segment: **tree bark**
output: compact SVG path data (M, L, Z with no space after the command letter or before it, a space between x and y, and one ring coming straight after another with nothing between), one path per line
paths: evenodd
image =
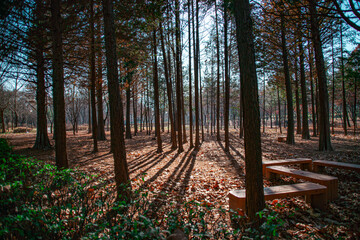
M278 108L278 120L280 133L282 134L281 119L281 105L279 93L279 87L277 84L277 92Z
M98 52L97 61L98 68L97 73L97 101L98 111L97 115L98 119L98 140L102 141L106 140L105 127L103 112L104 112L103 107L103 72L102 74L103 67L102 58L101 37L100 38L101 32L100 27L99 25L98 34L98 45L97 54Z
M246 211L250 221L257 221L258 219L256 213L264 209L265 205L263 185L262 166L261 140L260 127L260 118L257 81L255 59L255 55L252 28L252 20L250 16L250 5L248 0L234 0L234 10L236 22L236 28L241 76L242 96L244 104L244 126L245 158L246 174L245 178L246 184Z
M296 134L301 134L301 113L300 108L299 91L299 85L298 70L298 66L297 55L295 52L295 94L296 112L296 123L297 125L296 130Z
M190 18L191 14L191 10L190 5L192 6L190 0L188 0L188 33L189 51L189 124L190 136L189 134L190 142L190 149L194 147L193 140L193 126L192 105L192 76L191 52L191 22Z
M111 137L111 148L113 152L115 173L115 180L119 199L126 199L130 197L131 186L126 158L124 135L123 112L122 101L119 89L119 84L118 69L116 51L116 45L114 21L114 16L112 2L111 0L103 0L103 7L105 38L106 59L107 69L108 85L110 109ZM128 188L124 189L124 185L128 186Z
M179 153L184 151L183 147L182 136L182 131L181 120L182 115L181 92L181 66L180 53L181 49L180 34L180 18L179 13L180 9L179 4L179 0L175 0L175 21L176 49L176 80L176 92L177 112L177 116L178 144L178 151Z
M281 36L282 54L284 71L285 79L286 91L288 120L287 127L287 138L286 143L289 144L293 144L295 143L294 134L294 124L293 107L293 103L292 90L290 76L288 62L288 54L286 45L285 26L285 18L283 14L281 16Z
M4 110L2 109L0 109L1 126L2 132L3 133L5 133L6 132L4 118Z
M343 46L343 37L342 24L340 24L340 39L341 47L340 45L341 55L341 69L342 87L342 99L343 117L343 124L344 134L346 137L347 133L347 126L346 122L347 118L347 108L346 99L345 80L345 70L344 65Z
M317 126L316 120L315 103L314 91L313 82L313 55L312 50L311 43L309 40L308 44L309 58L309 72L310 84L311 98L312 118L313 132L312 136L315 137L317 136L317 130L316 126Z
M312 41L314 45L316 66L318 79L319 93L319 106L320 110L319 119L320 126L319 131L319 150L322 151L326 150L329 151L333 150L331 143L330 135L329 116L328 96L327 87L325 66L322 48L322 45L320 33L315 0L308 0L309 4L310 15L311 29L312 37Z
M160 121L159 102L159 94L158 77L157 50L156 31L155 29L153 32L153 54L154 58L153 73L153 78L154 94L155 122L155 127L157 142L157 153L161 153L162 151L162 142L160 132Z
M64 89L63 55L62 38L62 28L61 24L62 20L61 15L61 0L51 0L51 21L53 29L52 28L53 47L52 45L53 53L53 91L54 113L54 127L55 149L55 154L56 164L58 168L69 168L67 157L66 144L66 135L65 112Z
M131 73L128 73L127 79L128 83L127 82L128 86L126 89L126 128L125 132L126 136L125 138L127 139L131 139L132 138L131 129L131 122L130 115L131 109L130 111L131 97L131 91L130 84L132 80L131 79Z
M172 102L172 94L170 78L169 77L169 73L170 69L168 69L168 63L166 54L164 41L163 30L161 23L160 24L160 36L162 52L163 56L164 70L165 75L166 87L168 102L168 106L169 110L168 112L168 116L170 120L171 128L171 143L172 141L171 149L173 149L173 150L177 148L176 133L174 123L173 113Z
M199 45L198 33L199 29L198 14L199 10L198 9L198 0L196 0L196 33L193 31L196 44L194 44L194 62L195 82L195 131L196 129L195 136L195 149L199 151L200 146L199 117L199 85L198 87L199 81L199 72L198 68L199 64L198 59L198 49L197 49ZM194 21L194 16L193 17L193 21ZM195 26L194 22L193 23Z
M90 88L91 102L92 124L92 134L94 145L93 152L98 152L98 142L97 144L98 135L97 137L98 132L97 127L96 106L96 100L95 91L96 87L95 60L95 41L94 20L94 8L93 10L94 1L92 0L90 2Z
M224 5L224 48L225 68L225 92L224 113L224 120L225 140L225 152L229 152L229 115L230 95L230 84L229 73L228 67L229 69L228 56L228 48L227 37L228 39L227 33L228 29L227 10L227 5L225 0Z
M217 91L216 110L216 117L217 141L221 141L220 132L220 47L219 40L218 21L217 6L216 4L217 0L215 0L215 22L216 32L216 36L217 62Z
M306 89L307 89L306 85L305 76L304 55L304 52L302 38L300 35L299 49L300 59L300 77L302 101L302 139L310 139L309 129L308 120L308 110L307 93Z
M334 39L332 36L332 42L331 46L332 50L332 125L331 123L332 129L332 134L334 134L334 121L335 103L335 67L334 50Z
M134 130L134 136L136 136L138 131L137 116L137 93L136 84L135 86L134 84L132 93L133 105L133 114Z
M46 106L46 98L45 75L45 70L44 47L44 36L45 34L41 27L38 27L37 35L36 40L37 41L35 53L37 66L36 67L37 86L36 91L37 115L37 131L35 143L33 149L47 149L51 147L51 145L48 136L47 129ZM38 26L41 26L43 19L42 19L44 8L41 0L36 0L36 6L35 13ZM5 124L2 129L5 130Z

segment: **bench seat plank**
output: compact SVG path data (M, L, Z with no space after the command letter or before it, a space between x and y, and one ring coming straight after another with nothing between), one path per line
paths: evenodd
M341 162L330 161L322 160L315 160L317 161L313 161L314 167L314 171L318 171L318 167L320 166L329 167L344 168L342 169L353 170L359 172L360 172L360 165L358 164L347 163Z
M262 161L263 167L263 173L265 176L266 168L266 167L271 166L290 165L296 164L300 164L303 170L305 168L311 171L312 169L312 159L308 158L298 158L296 159L290 159L272 160L266 160Z
M327 205L326 192L326 186L314 183L309 182L307 183L302 183L287 185L267 187L264 188L264 196L265 200L271 200L281 198L293 197L298 196L305 196L307 202L310 202L312 207L321 209L325 209ZM246 200L246 196L245 189L240 190L234 190L230 191L229 196L229 203L230 209L236 210L239 209L245 210Z
M327 187L327 191L328 197L329 200L333 200L337 198L338 180L336 177L326 175L322 174L305 171L294 169L289 168L282 166L270 166L266 168L266 176L267 178L271 178L271 174L276 174L294 177L296 178L305 180L323 185Z

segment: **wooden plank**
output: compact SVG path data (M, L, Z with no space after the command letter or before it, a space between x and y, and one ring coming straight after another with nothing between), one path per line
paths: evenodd
M279 198L293 197L298 196L306 196L307 201L311 203L313 207L322 209L326 208L327 204L326 193L326 186L314 183L300 183L296 184L287 185L268 187L264 188L264 196L265 200L271 200ZM229 196L229 203L230 209L234 210L239 209L245 210L246 202L246 196L245 189L240 190L234 190L230 191Z
M314 167L314 171L316 171L318 170L318 166L333 167L340 168L348 170L353 170L359 172L360 172L360 165L358 164L347 163L341 162L330 161L322 160L315 160L317 161L313 161Z
M312 159L308 158L299 158L295 159L290 159L272 160L268 160L262 161L263 167L263 175L265 175L266 171L266 167L271 166L287 165L300 164L302 168L303 169L307 169L311 171L312 169Z
M335 177L322 174L305 171L294 169L289 168L281 166L270 166L266 168L266 178L270 178L271 173L288 176L294 177L296 178L305 180L323 185L327 187L328 197L329 200L333 200L337 198L338 184L338 179Z

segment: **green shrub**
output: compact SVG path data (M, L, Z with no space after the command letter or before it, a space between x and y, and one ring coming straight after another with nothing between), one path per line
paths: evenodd
M0 161L0 239L38 238L51 239L79 239L164 239L177 229L181 229L190 239L235 239L249 237L275 236L278 225L277 218L272 217L271 212L259 213L266 219L260 230L246 229L242 226L231 226L228 211L224 209L211 207L194 201L182 203L158 204L153 198L151 190L144 188L139 188L132 191L131 199L124 201L114 201L116 198L113 180L108 180L95 176L90 176L77 170L60 170L53 166L34 159L12 154L11 149L4 140L0 139L1 156ZM143 178L139 185L145 184ZM166 197L166 192L161 194Z

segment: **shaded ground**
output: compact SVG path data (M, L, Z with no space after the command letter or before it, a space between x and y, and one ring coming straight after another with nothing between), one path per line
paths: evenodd
M225 154L223 143L217 142L215 137L207 134L199 152L189 150L188 142L184 146L185 151L179 154L170 149L169 133L162 133L164 152L160 154L156 154L156 141L150 136L143 132L129 140L126 139L127 157L131 179L138 179L146 174L143 185L151 188L154 194L154 199L159 206L171 201L179 202L194 200L213 206L229 207L227 195L230 189L245 188L244 177L244 141L238 137L238 133L233 130L230 137L231 149L229 154ZM336 238L360 239L360 174L351 171L327 169L325 173L339 178L339 198L331 203L328 210L324 212L318 212L313 210L300 198L277 200L266 202L275 209L286 222L280 232L281 237L306 239L311 238L322 238L327 239ZM297 135L293 146L277 142L277 136L281 136L273 129L268 129L262 137L263 160L309 157L314 160L323 159L334 161L349 162L360 164L360 147L359 136L344 136L340 132L331 138L335 151L329 152L317 152L318 138L313 136L311 140L301 140L301 136ZM99 142L99 150L97 154L92 153L92 140L85 130L74 136L68 131L68 156L71 167L113 178L113 160L109 151L110 140ZM31 149L35 139L35 134L29 133L27 134L9 134L0 136L9 140L16 153L30 156L47 161L54 162L54 150L42 151ZM293 183L299 181L292 178L283 178L275 182L264 180L264 186L269 186ZM106 136L109 140L109 132Z

